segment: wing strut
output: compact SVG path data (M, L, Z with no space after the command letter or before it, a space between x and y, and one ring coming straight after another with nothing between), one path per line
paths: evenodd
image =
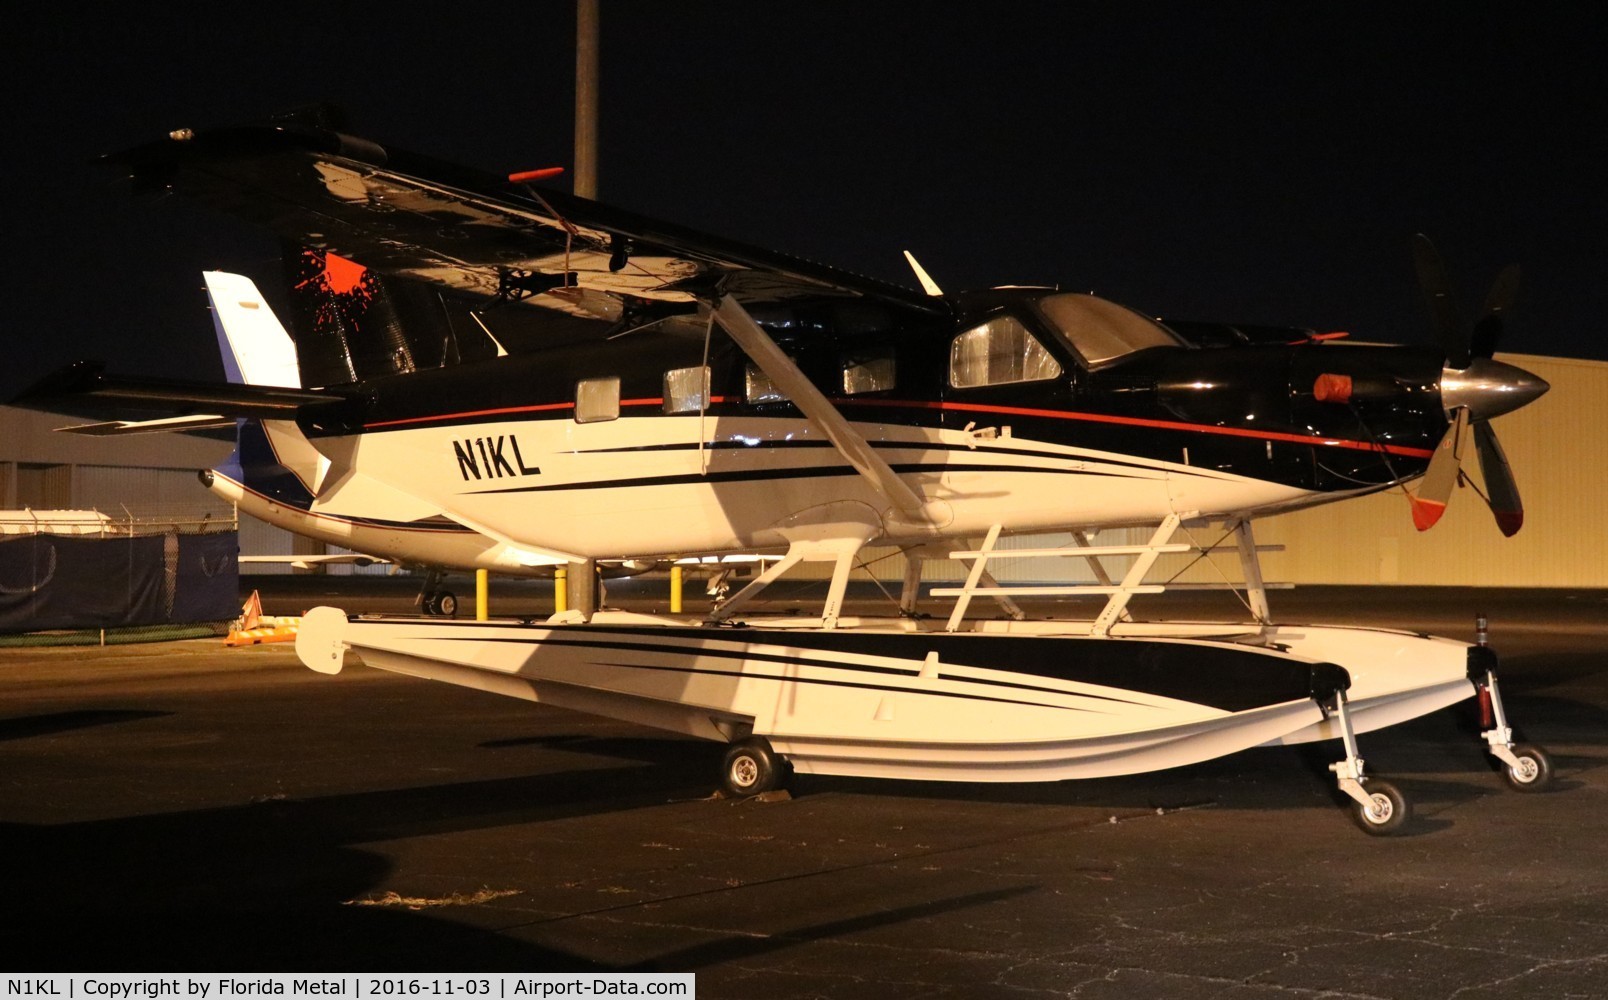
M934 519L922 501L863 437L731 295L721 298L714 311L721 325L742 349L817 429L821 431L857 472L908 521L919 524L931 523Z

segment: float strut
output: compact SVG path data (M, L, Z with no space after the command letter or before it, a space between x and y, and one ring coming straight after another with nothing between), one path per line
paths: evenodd
M1551 785L1553 778L1553 768L1549 754L1537 745L1515 742L1515 734L1507 718L1497 678L1495 655L1488 652L1488 621L1482 613L1476 617L1476 646L1484 655L1479 662L1484 667L1483 678L1474 682L1479 693L1482 712L1481 724L1492 726L1481 733L1487 750L1505 769L1505 777L1510 787L1520 791L1539 791Z
M1335 690L1335 714L1340 728L1346 758L1329 766L1329 770L1334 773L1340 790L1365 808L1371 804L1371 796L1363 787L1367 780L1364 760L1360 755L1349 715L1347 698L1345 690Z

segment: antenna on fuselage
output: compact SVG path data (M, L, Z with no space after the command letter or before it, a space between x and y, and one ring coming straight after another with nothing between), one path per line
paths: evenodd
M482 330L495 346L498 357L508 356L508 352L486 324L477 313L471 310L468 314Z
M924 291L930 296L943 296L942 290L919 263L910 251L904 250L903 254L912 268Z

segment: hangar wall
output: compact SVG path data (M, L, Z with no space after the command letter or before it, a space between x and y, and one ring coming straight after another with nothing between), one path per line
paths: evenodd
M87 422L81 418L6 407L0 409L0 509L96 509L115 518L127 509L141 516L186 518L207 516L234 518L232 506L211 494L197 480L195 471L220 464L233 449L230 442L186 435L162 434L102 437L57 433L55 428Z
M1455 491L1443 520L1427 533L1415 531L1404 494L1399 490L1259 521L1256 526L1258 542L1285 544L1286 552L1266 555L1264 565L1269 578L1302 583L1608 587L1608 532L1604 525L1604 501L1608 496L1608 363L1507 354L1498 357L1547 379L1551 392L1529 406L1493 421L1514 472L1525 506L1525 525L1514 538L1502 538L1481 498L1467 487ZM1478 463L1471 446L1464 466L1478 482Z
M235 518L234 508L199 484L196 471L220 465L234 448L231 441L180 434L154 434L102 437L57 433L55 428L87 422L83 418L0 406L0 510L96 510L116 521L127 517L142 522L169 520L187 522ZM240 552L251 555L303 555L341 552L246 516L239 519ZM245 564L241 575L301 573L284 564ZM388 567L330 566L328 573L386 572Z

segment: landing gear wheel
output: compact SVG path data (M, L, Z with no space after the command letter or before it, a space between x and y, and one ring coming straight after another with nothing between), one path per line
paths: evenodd
M1400 832L1410 818L1410 805L1401 792L1393 784L1373 778L1364 785L1364 792L1369 796L1369 802L1366 806L1359 802L1353 802L1353 818L1366 833L1377 836L1387 836Z
M742 798L754 796L779 787L785 775L785 763L762 737L750 737L732 744L724 754L722 770L722 784L725 791L732 796Z
M1523 743L1515 743L1511 750L1518 759L1518 764L1503 766L1502 776L1511 789L1522 792L1534 792L1543 790L1551 784L1553 777L1553 769L1549 754L1539 746Z
M457 598L452 592L443 590L427 594L424 601L424 611L429 615L448 617L454 617L458 606Z

